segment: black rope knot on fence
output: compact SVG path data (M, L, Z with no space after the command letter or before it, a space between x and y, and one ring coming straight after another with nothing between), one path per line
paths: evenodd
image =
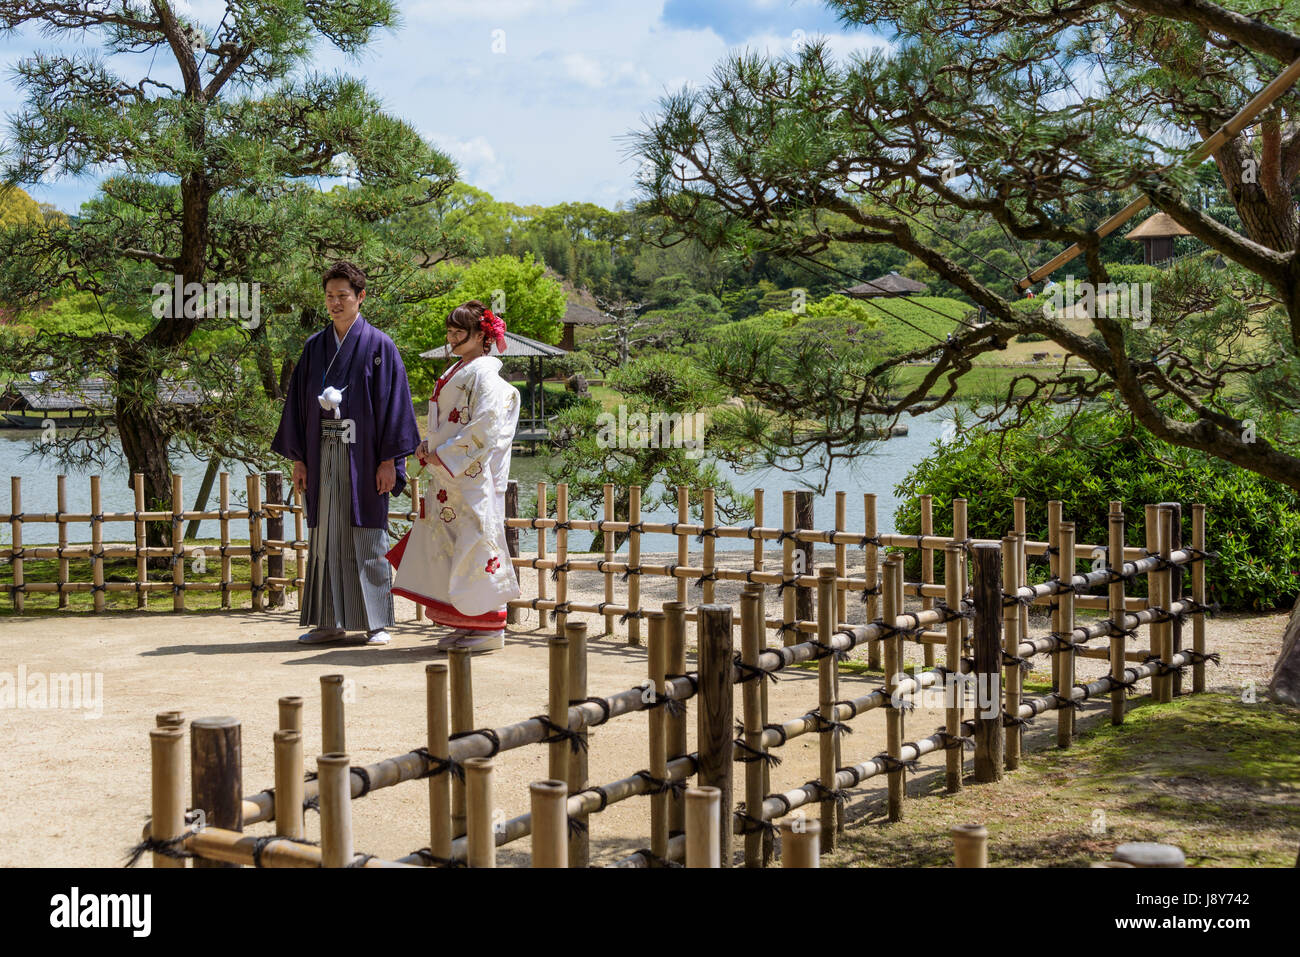
M619 616L618 623L623 624L630 619L640 619L644 617L644 612L641 610L628 610Z
M433 854L430 848L423 848L414 852L414 855L418 857L423 861L430 865L451 868L464 868L468 866L465 861L453 858L446 858Z
M845 734L853 734L853 729L845 723L825 718L817 711L809 711L804 716L806 720L811 720L814 726L813 733L821 734L838 730Z
M592 703L597 705L601 708L602 716L599 721L591 722L587 722L587 727L594 727L606 723L611 718L611 711L609 703L605 698L597 696L591 696L580 699L570 699L568 702L569 707L578 706L585 703Z
M563 521L556 520L553 527L556 531L561 530L571 530L572 528L571 522L567 520Z
M580 751L588 751L588 741L582 734L552 721L547 715L536 715L531 720L539 721L549 732L541 739L541 743L553 743L561 741L568 741L572 753L576 754Z
M1024 717L1014 716L1004 710L1002 713L1002 725L1004 728L1009 727L1022 727L1030 723L1038 715L1032 715L1028 717Z
M449 740L454 740L468 737L474 735L482 735L488 738L492 746L490 752L485 756L489 758L495 757L500 752L500 740L495 730L490 728L483 728L481 729L471 730L454 733L449 736Z
M775 824L760 817L749 815L745 801L737 802L733 815L742 822L740 830L740 835L747 835L753 833L766 833L774 836L778 830Z
M789 530L782 529L779 534L774 544L780 545L787 540L795 541L796 545L799 544L797 538L797 531Z
M258 868L264 868L261 859L266 847L270 844L279 841L287 841L295 844L319 847L319 842L301 838L295 838L277 835L254 838L253 850L253 867ZM371 855L366 855L367 860Z
M875 596L880 595L881 591L880 586L870 586L862 589L860 596L860 601L864 604L866 604L871 596Z
M454 777L463 782L465 778L464 768L460 763L448 758L442 758L432 755L426 747L421 747L408 752L423 758L428 766L420 776L422 779L439 775L449 771Z
M882 763L887 773L892 773L896 771L905 771L915 773L919 771L919 762L916 758L907 760L892 757L886 753L880 753L871 760Z
M1086 647L1083 643L1072 641L1073 633L1050 632L1046 637L1050 639L1055 643L1054 647L1048 650L1048 654L1052 654L1069 651L1073 652Z
M567 558L565 562L558 563L551 569L550 576L552 581L558 581L558 577L561 572L565 572L566 573L570 571L571 563Z
M709 571L702 575L694 581L694 587L701 588L706 581L718 581L718 575L716 569L712 571Z
M778 723L769 723L762 726L764 731L771 730L775 731L779 737L778 747L786 744L788 740L788 736L782 724ZM787 814L789 809L787 806Z
M808 644L817 649L817 653L814 655L813 660L818 660L828 657L833 656L837 662L847 661L849 657L848 650L840 649L835 649L832 645L824 643L817 639L808 639Z
M757 665L751 665L743 661L739 652L733 655L733 665L742 671L742 676L737 683L743 683L754 680L762 680L770 676L774 681L780 679Z
M973 618L973 609L966 609L956 610L947 605L943 599L939 599L935 602L934 609L940 611L943 616L939 624L945 624L951 621Z
M634 532L639 534L643 532L643 522L639 521L635 523L628 523L627 532L630 534Z
M357 775L360 779L362 784L362 788L360 792L356 797L358 798L366 796L371 790L371 781L367 771L361 766L349 768L351 774Z
M711 526L702 529L695 537L697 543L703 543L706 537L711 537L716 539L718 536L717 526Z
M776 754L753 747L747 744L742 737L737 737L733 742L736 749L744 754L735 756L734 761L745 763L762 762L769 767L775 767L781 764L782 759Z
M783 636L786 634L793 634L798 635L799 631L797 623L793 622L782 622L777 630L778 635Z
M620 578L621 581L626 582L629 576L634 574L639 575L643 572L640 566L630 566L625 569Z
M602 786L594 785L574 792L572 796L577 796L589 793L596 794L600 799L600 805L596 808L594 812L584 812L587 813L599 813L604 811L608 805L609 796L607 791Z
M846 789L828 788L819 781L811 781L805 786L812 789L817 796L815 800L820 801L832 800L838 805L843 805L847 803L849 797L849 793Z
M797 575L788 577L782 576L782 579L777 588L777 593L778 597L782 595L785 589L791 587L797 587L798 579L800 576Z
M1158 654L1153 653L1146 656L1143 660L1142 664L1154 664L1156 667L1156 674L1162 677L1166 675L1177 673L1181 673L1185 666L1174 666L1162 660Z
M967 750L975 750L975 745L973 737L948 732L945 727L942 726L936 729L936 734L941 740L941 749L946 750L956 748Z
M181 845L195 832L188 832L172 838L165 839L147 838L129 849L125 864L126 868L134 867L145 853L153 852L172 859L184 859L197 857L192 853L182 849Z
M1006 592L1002 592L1002 607L1020 606L1031 607L1034 601L1034 596L1025 596Z
M859 543L859 547L865 548L869 546L869 545L879 547L881 546L881 539L877 536L861 535Z
M1182 653L1189 656L1191 665L1200 664L1208 661L1213 663L1217 666L1221 665L1219 653L1205 653L1192 650L1187 650Z
M1010 654L1004 650L1001 653L1001 666L1008 667L1018 666L1023 671L1027 672L1032 670L1032 663L1029 659L1019 656Z
M636 772L632 775L645 781L648 787L644 793L651 795L672 792L675 796L679 796L685 792L686 786L686 780L674 780L655 777L649 770L644 769Z

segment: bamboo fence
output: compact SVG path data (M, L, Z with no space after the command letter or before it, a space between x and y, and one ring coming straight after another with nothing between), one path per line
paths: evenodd
M1044 584L1025 584L1025 555L1038 546L1014 531L998 542L914 541L918 547L944 548L944 583L915 583L911 593L934 599L930 606L904 612L903 554L893 542L881 541L880 616L866 624L844 624L838 590L851 587L831 565L817 570L813 619L780 630L785 641L770 648L761 610L765 580L756 578L740 596L740 648L734 648L733 607L708 601L690 613L681 600L647 611L647 682L605 697L586 695L586 624L561 621L563 631L550 638L545 713L500 728L475 727L469 652L453 648L446 661L426 665L427 740L412 751L362 767L349 764L344 745L342 684L335 675L321 678L324 747L315 774L303 775L300 700L281 699L274 787L229 802L225 795L240 795L238 723L225 719L192 722L192 810L185 812L179 716L161 714L153 738L154 817L135 853L151 852L161 865L220 862L260 866L495 866L496 849L531 836L533 866L586 866L597 815L613 804L647 796L649 846L615 862L626 867L769 865L779 832L784 866L816 866L819 853L833 850L844 821L836 811L869 780L885 779L889 819L900 820L908 807L906 779L924 755L944 751L948 788L963 786L966 749L972 749L975 784L995 780L1020 762L1023 724L1056 710L1058 747L1069 747L1076 731L1070 715L1085 702L1109 696L1112 723L1123 722L1128 694L1149 678L1154 699L1174 692L1174 676L1191 666L1194 692L1204 688L1204 613L1205 510L1192 506L1192 547L1174 547L1175 505L1154 506L1150 549L1124 549L1122 512L1112 509L1105 565L1082 573L1067 559ZM412 779L429 786L428 845L395 861L382 861L353 851L349 801ZM624 777L598 786L587 781L586 730L634 713L646 713L646 766ZM493 820L492 759L503 752L539 744L548 747L548 779L530 784L531 812L508 820ZM769 721L762 692L778 671L802 662L817 662L818 701L804 714ZM839 698L839 660L858 646L881 646L887 674L878 687L851 699ZM771 787L770 775L783 745L807 734L819 734L819 774L802 785ZM853 721L872 711L884 711L887 748L848 765L840 757L842 738ZM944 728L908 741L907 715L926 688L960 688L959 675L975 692L946 695ZM905 639L943 646L944 662L906 676L900 667ZM1051 693L1030 696L1021 685L1026 665L1039 655L1058 661ZM954 835L959 867L986 863L985 835L975 826ZM1039 554L1094 558L1074 543L1074 525L1059 519ZM1090 589L1105 585L1109 618L1084 625L1073 618ZM1045 599L1053 606L1052 631L1039 636L1022 627L1022 610ZM1077 657L1107 658L1109 673L1085 684L1073 681ZM323 840L319 846L302 841L302 812L320 810ZM1132 607L1124 589L1142 575L1150 580L1152 600ZM687 621L694 617L698 669L686 671ZM1172 632L1191 618L1192 649L1177 648ZM1174 581L1184 567L1193 569L1191 596L1181 596ZM694 701L697 749L688 752L686 729ZM244 836L242 827L273 822L275 834ZM566 615L562 580L557 578L556 618ZM787 528L781 543L791 550L801 532ZM1150 647L1134 648L1145 626ZM554 562L565 562L563 537ZM743 802L733 798L738 773Z

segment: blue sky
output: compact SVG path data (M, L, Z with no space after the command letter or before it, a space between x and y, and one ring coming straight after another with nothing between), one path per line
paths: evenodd
M459 163L462 179L502 199L522 204L587 201L609 206L632 197L635 165L626 158L623 136L656 112L659 97L688 83L704 83L719 59L740 46L788 54L803 37L826 36L837 55L882 43L878 36L861 30L846 31L820 0L613 0L398 0L405 22L400 32L380 34L362 55L352 59L325 45L319 51L314 67L326 72L340 70L363 78L389 111L406 119ZM8 137L8 119L22 104L11 74L16 61L34 51L56 49L55 41L30 28L0 40L2 137ZM94 193L98 176L61 179L25 187L35 197L71 212ZM224 9L223 0L172 0L213 30ZM149 63L138 57L120 57L113 66L134 83ZM96 50L94 35L79 41Z

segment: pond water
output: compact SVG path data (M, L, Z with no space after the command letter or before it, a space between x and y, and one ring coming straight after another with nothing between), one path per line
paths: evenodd
M879 532L895 532L894 513L899 503L892 490L918 460L930 454L934 439L951 440L953 429L950 419L941 412L905 419L910 434L880 443L871 454L855 461L838 463L832 471L828 494L813 503L816 528L834 527L834 491L846 491L847 529L861 531L864 521L863 492L877 493ZM24 513L55 512L57 505L56 474L67 474L67 512L90 512L90 475L100 474L104 512L133 512L134 500L125 459L118 453L103 467L61 470L53 460L31 453L38 445L38 431L0 430L0 477L21 476ZM765 525L780 525L782 491L802 489L794 474L776 469L755 470L739 474L722 462L718 472L740 492L764 489ZM515 455L512 460L512 477L519 482L521 505L531 504L537 481L547 480L553 506L556 460L543 456ZM186 507L192 509L207 463L183 452L173 456L173 466L182 475ZM58 541L54 523L25 524L22 538L26 544L46 544ZM229 469L232 503L244 504L247 469L239 465ZM666 551L676 547L672 535L643 535L642 548L646 551ZM133 537L131 523L107 524L105 536L116 541ZM743 539L716 539L718 550L750 550L753 544ZM676 510L643 511L643 521L674 521ZM0 513L10 513L10 483L6 480L0 490ZM89 526L70 527L70 541L89 541ZM208 521L201 524L200 537L215 538L219 533L218 522ZM590 533L578 532L570 536L574 548L586 548ZM522 530L521 548L535 548L535 533ZM0 541L9 542L9 525L0 526ZM217 494L215 484L207 507L216 508ZM232 528L232 537L243 537Z

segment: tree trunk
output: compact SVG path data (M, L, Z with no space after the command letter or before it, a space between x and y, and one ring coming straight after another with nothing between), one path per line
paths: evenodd
M128 464L128 475L141 472L144 478L145 510L162 511L171 510L171 469L168 454L169 437L157 419L155 411L136 402L128 402L123 398L142 388L148 389L152 384L132 382L124 375L119 382L119 395L116 401L116 422L123 452ZM146 540L149 547L171 547L171 522L149 522L146 526ZM151 567L167 566L167 559L155 559L150 562Z

